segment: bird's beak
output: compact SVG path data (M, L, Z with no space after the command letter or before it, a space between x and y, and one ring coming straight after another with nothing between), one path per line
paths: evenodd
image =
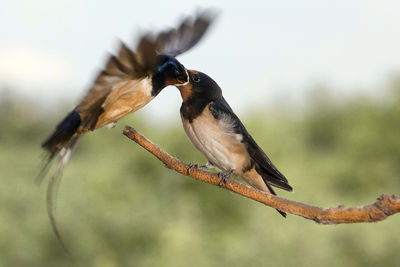
M189 82L189 75L187 70L185 68L185 72L181 76L177 78L177 81L181 83L179 84L175 85L177 86L184 86L188 84Z
M187 82L181 84L176 86L179 90L181 94L183 102L184 101L185 101L192 97L192 83L190 83L190 79L189 72L191 71L186 70L187 78Z

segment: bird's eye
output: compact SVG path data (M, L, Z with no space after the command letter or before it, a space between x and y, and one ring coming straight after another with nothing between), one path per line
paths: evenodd
M196 75L193 77L193 81L197 83L200 82L200 77Z

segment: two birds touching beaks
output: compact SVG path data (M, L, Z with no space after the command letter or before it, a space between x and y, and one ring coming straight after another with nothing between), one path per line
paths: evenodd
M273 186L289 191L293 191L284 175L278 170L248 132L222 95L222 90L214 80L205 73L185 68L175 57L189 50L198 43L209 29L216 16L212 10L206 10L193 18L187 17L177 28L156 34L146 34L141 37L134 51L121 42L118 54L110 56L104 68L95 79L94 83L80 102L57 126L52 135L43 142L42 147L49 153L45 165L39 177L43 178L56 158L56 165L50 179L47 194L47 208L54 232L62 243L61 237L55 223L54 212L55 195L63 169L80 139L88 131L93 131L109 124L113 124L126 115L136 111L146 105L166 87L172 85L179 89L183 101L180 111L184 130L194 146L204 154L208 161L207 166L219 169L224 179L233 174L241 178L254 187L262 191L274 194ZM283 216L287 214L278 210Z

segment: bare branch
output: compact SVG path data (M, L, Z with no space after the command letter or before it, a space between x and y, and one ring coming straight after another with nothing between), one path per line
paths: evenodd
M309 219L321 224L335 224L348 223L371 222L376 222L384 220L389 216L394 214L400 212L400 198L393 195L384 194L379 197L374 204L358 207L348 207L342 206L331 208L322 208L308 205L263 192L232 179L228 179L219 186L241 195L282 211ZM127 125L123 133L129 138L134 141L152 154L165 164L167 168L174 170L179 173L210 184L219 185L221 178L216 174L208 172L184 163L168 154L132 128Z

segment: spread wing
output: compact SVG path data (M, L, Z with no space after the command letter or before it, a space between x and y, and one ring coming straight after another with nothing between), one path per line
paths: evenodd
M159 34L156 40L157 51L161 54L169 55L175 57L185 52L190 49L198 43L207 31L214 20L216 16L216 13L210 10L206 10L193 19L189 17L184 20L178 28L167 31Z
M170 29L166 31L158 33L157 35L147 34L142 37L137 46L138 60L139 65L145 70L154 68L157 63L157 55L167 55L175 57L189 50L197 44L202 39L216 17L216 12L210 9L202 12L193 18L190 16L187 17L181 22L179 27Z
M235 133L243 135L242 143L246 145L248 153L256 165L256 170L262 177L265 183L276 186L285 190L292 191L292 189L287 180L285 176L278 170L265 153L258 145L252 137L247 131L243 124L239 119L234 113L229 105L223 97L213 102L213 107L216 111L221 112L225 114L225 116L229 116L233 119L230 120L235 123L234 126Z
M85 129L93 129L95 126L99 115L104 111L102 106L111 92L111 91L116 90L124 84L126 80L133 79L139 79L145 77L146 73L142 71L137 60L137 55L132 51L122 42L117 56L111 55L108 60L103 70L99 73L92 86L75 109L80 115L82 119L82 127Z
M108 60L103 70L99 73L92 86L75 109L81 115L82 121L82 128L87 130L95 128L98 119L104 110L102 106L112 91L119 90L130 80L137 80L151 75L154 71L157 65L158 55L163 54L172 56L176 56L188 50L198 43L204 35L215 17L211 11L205 11L193 19L189 17L182 21L178 28L165 31L155 35L150 34L146 34L141 37L136 48L136 53L128 48L125 44L121 42L118 55L111 55Z

